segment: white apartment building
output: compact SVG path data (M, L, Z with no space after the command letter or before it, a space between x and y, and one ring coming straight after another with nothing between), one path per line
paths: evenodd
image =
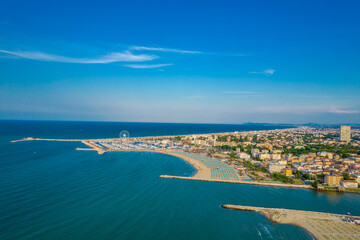
M351 128L352 127L348 126L343 125L342 127L341 125L340 132L340 141L350 142L349 141L351 140Z

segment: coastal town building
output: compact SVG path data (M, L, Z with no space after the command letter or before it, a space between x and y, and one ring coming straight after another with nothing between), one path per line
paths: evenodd
M269 160L271 157L271 155L267 153L262 153L258 155L259 159L264 160Z
M356 173L352 174L351 173L351 177L355 179L358 183L359 185L360 183L360 173L358 174L354 174Z
M284 168L284 173L287 177L288 176L292 175L292 169L290 169L286 168L285 170Z
M242 152L235 155L241 159L245 160L249 160L251 157L249 154Z
M351 139L351 128L352 127L343 125L342 127L341 125L340 136L340 141L349 142Z
M285 167L286 166L278 163L269 163L268 166L268 171L271 173L277 172L278 173L282 172Z
M251 150L251 154L253 157L257 157L260 152L259 149L255 148L252 148Z
M343 178L342 176L332 175L326 175L325 178L325 184L329 185L330 186L340 186L340 183Z
M341 180L340 184L341 184L342 187L347 188L357 188L358 186L358 182L354 180Z

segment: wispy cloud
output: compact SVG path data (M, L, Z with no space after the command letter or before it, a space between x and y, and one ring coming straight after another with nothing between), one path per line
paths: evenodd
M103 64L117 62L138 62L151 61L159 57L154 55L141 54L135 55L129 51L119 52L115 52L95 58L75 58L57 55L40 52L34 51L9 51L0 49L0 53L15 56L21 58L36 60L43 61L56 62L71 63L94 64Z
M263 71L259 72L254 71L249 73L252 74L263 74L267 76L273 75L275 73L275 69L270 68Z
M355 114L360 112L357 110L353 110L337 109L332 109L328 112L338 114Z
M191 54L205 54L210 55L229 56L242 57L246 56L250 56L250 54L237 53L233 53L215 52L207 52L197 51L187 50L168 48L155 47L137 46L131 46L130 45L129 50L144 51L149 51L168 52L176 53Z
M297 94L289 93L291 94L287 94L291 97L307 98L329 98L332 96L325 95L321 95L315 94L317 95L313 94L315 95L307 94Z
M225 91L222 93L229 94L257 94L257 92L247 91Z
M131 50L144 51L153 51L168 52L181 53L196 54L201 53L203 52L197 51L193 51L177 49L167 48L150 47L140 46L131 46L130 48Z
M335 106L290 106L286 105L288 106L272 106L260 107L254 110L257 112L266 113L280 113L301 114L322 114L326 113L343 114L355 114L360 112L357 110L352 110Z
M141 69L145 69L158 68L169 66L174 65L170 63L171 64L156 64L152 65L140 64L131 64L123 65L123 66L131 68Z

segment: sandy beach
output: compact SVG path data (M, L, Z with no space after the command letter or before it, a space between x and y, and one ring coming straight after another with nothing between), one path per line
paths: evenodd
M158 151L161 153L170 155L178 157L184 160L190 164L195 168L197 169L197 173L191 178L207 179L211 179L211 169L205 166L204 164L197 160L180 154L164 151Z

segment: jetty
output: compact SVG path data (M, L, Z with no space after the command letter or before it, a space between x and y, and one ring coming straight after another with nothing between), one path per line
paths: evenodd
M312 189L314 188L309 185L292 184L272 183L267 183L252 181L232 180L217 179L207 178L200 178L195 176L191 177L174 176L168 175L161 175L158 177L163 178L176 179L189 180L204 181L215 182L232 183L237 184L256 185L263 186L280 187L295 188L308 189Z
M279 208L268 208L237 205L225 204L221 206L226 209L245 211L250 211L260 213L274 223L295 225L304 229L313 235L317 240L329 240L327 239L341 240L360 239L360 216L355 216L317 212L309 211L295 210Z

